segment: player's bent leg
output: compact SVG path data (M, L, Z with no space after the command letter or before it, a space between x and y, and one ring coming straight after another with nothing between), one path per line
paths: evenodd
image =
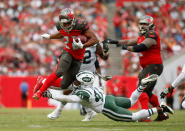
M155 108L150 108L152 109L147 109L149 110L145 109L141 110L137 112L133 113L132 118L133 121L142 120L140 119L146 118L156 113L157 113L157 109Z
M44 79L44 77L40 76L38 76L37 79L35 86L34 85L33 93L35 93L40 89L43 84L42 82Z
M60 77L69 71L70 68L72 63L73 59L72 55L68 53L68 52L64 50L59 61L56 72L55 72L58 77Z
M148 109L148 106L149 98L147 94L148 93L143 92L140 96L139 99L140 105L141 103L141 108L144 109Z
M158 97L154 94L153 93L150 99L149 97L149 100L150 104L154 107L158 107L159 105Z
M76 75L79 71L80 70L81 62L78 60L73 60L72 64L69 71L66 73L65 73L61 82L61 88L63 89L67 89L71 83L75 80Z
M62 110L62 108L67 104L63 102L60 102L59 105L57 105L56 109L54 111L47 115L48 118L52 120L54 120L60 117Z
M89 108L87 109L85 109L87 113L85 116L85 118L81 121L89 121L93 118L95 117L96 113L96 112Z
M132 121L132 112L131 112L128 110L124 108L117 106L115 102L115 97L110 95L109 95L107 96L106 97L106 98L103 110L102 111L103 114L113 120L118 121Z

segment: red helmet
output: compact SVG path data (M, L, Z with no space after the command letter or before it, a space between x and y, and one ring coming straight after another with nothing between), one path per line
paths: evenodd
M155 26L154 26L153 22L153 18L151 16L145 15L146 16L142 16L139 20L139 30L140 34L143 34L150 30L153 30ZM142 25L145 24L144 26Z
M71 31L74 25L75 18L73 10L69 8L66 8L62 10L61 9L59 17L61 28L62 26L62 29L68 32Z

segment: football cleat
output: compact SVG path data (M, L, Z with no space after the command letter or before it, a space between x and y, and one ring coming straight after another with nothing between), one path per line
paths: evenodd
M43 92L39 92L41 91L39 89L35 94L34 92L33 99L37 100L42 96Z
M48 118L52 120L54 120L60 117L62 109L58 109L56 110L55 110L51 113L47 115Z
M157 74L153 74L141 80L141 84L144 86L145 86L151 83L152 82L156 81L158 77L158 75Z
M172 108L168 106L167 106L165 102L161 102L160 107L161 107L163 112L169 112L170 114L174 114L174 112Z
M81 121L90 121L96 114L96 112L92 111L91 112L86 114L84 119Z
M45 79L43 78L45 77L39 76L38 75L36 83L33 90L33 93L35 93L42 87L43 83L41 82Z
M161 111L160 113L159 111L157 118L153 121L161 121L169 119L169 118L168 114Z

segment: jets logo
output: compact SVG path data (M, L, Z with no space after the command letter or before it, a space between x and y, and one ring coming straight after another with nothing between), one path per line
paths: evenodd
M81 79L85 82L90 82L91 80L91 78L89 77L84 77Z

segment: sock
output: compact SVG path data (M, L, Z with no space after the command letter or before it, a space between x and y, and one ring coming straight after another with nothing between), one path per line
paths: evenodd
M176 88L182 84L185 80L185 73L183 72L182 71L174 81L172 84L173 87Z
M157 113L157 109L155 108L151 108L153 109L147 109L149 110L144 109L139 111L132 114L132 120L137 121L135 120L140 120L140 119L148 117L156 113Z
M42 86L39 90L41 91L39 92L42 92L46 90L47 90L47 89L51 84L51 83L57 79L58 78L55 73L53 73L49 75L46 80Z
M63 108L67 103L65 102L60 102L56 107L54 111L53 112L61 113Z
M140 96L139 99L140 105L141 103L141 108L144 109L148 109L149 98L147 94L148 93L143 92Z
M141 91L143 89L139 88L140 86L131 94L130 101L131 101L131 108L137 101L141 94L143 92ZM139 89L138 88L139 88Z
M158 97L156 95L152 94L152 96L149 100L150 104L154 107L158 107L159 105Z
M58 79L52 82L51 81L51 86L57 87L61 88L61 84L62 78L58 78Z
M138 92L143 92L143 91L146 87L140 85L137 89Z

